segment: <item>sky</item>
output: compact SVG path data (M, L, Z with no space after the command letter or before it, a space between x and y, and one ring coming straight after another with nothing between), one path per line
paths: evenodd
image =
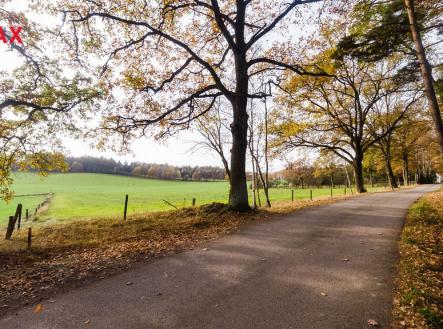
M197 132L186 131L181 133L162 142L158 142L150 138L146 137L134 141L131 147L131 152L126 154L118 154L111 151L100 152L90 145L90 142L72 139L67 137L62 139L68 155L73 156L82 156L86 155L95 156L101 156L111 158L125 162L132 162L134 161L152 163L166 163L178 166L188 165L195 166L223 166L217 154L207 149L196 149L190 150L196 141L201 140L201 138ZM9 50L7 45L0 43L0 70L9 69L19 63L15 53ZM13 1L14 11L24 11L27 17L40 23L51 21L52 17L39 17L32 13L27 11L26 0L21 1ZM286 163L278 159L271 162L270 171L282 170Z

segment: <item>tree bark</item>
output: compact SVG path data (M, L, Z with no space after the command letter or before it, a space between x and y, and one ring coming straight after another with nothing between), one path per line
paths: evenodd
M234 106L234 119L231 127L232 139L231 162L231 194L230 205L234 210L243 211L250 210L248 199L246 176L246 170L245 166L246 162L247 136L247 124L248 116L246 112L246 104L238 100Z
M355 180L356 188L357 193L363 193L367 192L364 186L363 177L363 164L362 166L363 157L361 154L357 154L354 159L353 163Z
M443 124L440 110L433 82L432 69L430 64L427 59L425 50L423 44L418 26L416 15L415 13L414 0L404 0L405 6L407 10L410 26L410 28L416 51L417 56L419 63L424 85L426 96L428 100L430 110L434 123L434 127L437 134L438 144L439 142L442 158L443 156Z
M409 161L407 151L405 154L404 152L402 157L403 167L403 175L404 185L407 186L409 185Z
M246 154L248 142L247 138L248 126L247 101L248 85L248 74L247 69L246 56L240 52L235 57L236 87L235 95L232 100L233 112L233 121L231 125L232 142L231 159L231 194L230 205L234 210L241 211L248 211L252 208L249 207L246 174Z
M381 145L381 149L384 157L385 163L385 167L388 180L391 189L398 188L398 185L395 179L395 176L392 169L391 160L391 140L390 142L391 137L389 134L385 139L386 144L385 145Z
M397 182L396 182L394 173L393 172L389 155L385 155L385 164L387 177L391 188L394 189L394 188L398 188Z

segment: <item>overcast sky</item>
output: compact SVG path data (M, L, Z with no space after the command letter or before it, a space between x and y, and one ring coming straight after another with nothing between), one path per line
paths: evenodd
M122 161L126 161L130 162L135 161L155 163L166 163L179 166L186 165L206 165L221 166L221 162L218 156L213 152L201 149L189 151L195 141L199 140L199 134L195 132L183 132L178 135L160 143L150 138L143 138L135 141L131 148L131 153L122 155L110 151L104 152L100 152L90 146L88 142L69 138L63 139L68 155L75 156L89 155L111 157ZM9 50L7 45L0 43L0 70L9 69L20 62L13 52ZM13 1L15 11L23 11L29 19L46 23L52 19L45 16L45 18L39 17L32 13L28 13L26 7L26 0L21 1ZM273 171L284 168L284 162L278 160L272 162L270 170ZM293 31L292 34L296 35L298 31ZM299 25L297 30L301 30Z

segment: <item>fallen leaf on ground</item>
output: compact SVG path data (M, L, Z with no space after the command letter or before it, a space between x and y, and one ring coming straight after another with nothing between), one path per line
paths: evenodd
M321 292L322 297L323 296L327 296L328 295L324 292Z
M203 248L202 251L208 251L208 248Z
M129 281L125 283L127 284L125 285L129 286L133 284L133 283Z
M90 320L87 320L83 323L85 324L89 324L90 322Z
M343 261L348 262L350 260L348 258L344 258Z
M379 327L379 323L375 320L371 319L368 320L368 325L376 327Z
M43 305L41 304L37 304L35 308L34 309L34 313L39 314L37 313L41 313L43 309Z

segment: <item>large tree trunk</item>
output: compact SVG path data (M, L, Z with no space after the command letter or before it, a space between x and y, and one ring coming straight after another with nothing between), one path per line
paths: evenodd
M232 100L233 112L233 121L231 125L232 142L231 157L231 178L230 182L231 188L231 195L230 204L233 209L239 211L246 211L251 210L248 201L248 196L246 176L246 154L248 143L247 137L248 127L247 101L248 85L248 78L246 56L238 53L235 59L236 83L236 90L235 95Z
M363 193L367 192L365 188L364 189L363 174L363 164L362 166L363 157L361 154L357 154L354 159L353 163L355 180L356 187L357 193Z
M245 165L246 163L247 137L247 124L248 116L246 112L246 102L242 102L240 100L235 102L234 107L234 119L231 125L232 140L231 161L231 192L230 205L234 210L243 211L250 210L248 199Z
M434 127L437 134L438 142L439 143L442 157L443 157L443 125L440 108L439 107L433 81L431 64L428 62L418 26L414 6L414 0L404 0L407 11L410 24L410 28L416 51L417 57L419 62L426 95L434 123Z

